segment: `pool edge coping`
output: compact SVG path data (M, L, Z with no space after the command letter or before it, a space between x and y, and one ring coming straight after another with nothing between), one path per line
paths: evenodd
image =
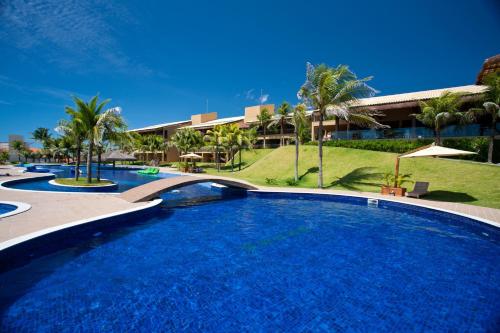
M16 237L0 243L0 252L5 250L16 245L26 242L39 237L53 233L76 226L94 222L109 218L115 217L151 208L156 206L160 204L164 199L156 199L151 201L144 205L111 213L99 215L94 217L83 219L78 220L55 226L43 229L23 235Z
M266 189L261 189L257 190L249 190L249 192L278 193L308 194L319 195L340 196L361 198L368 199L374 199L382 201L387 201L399 204L419 207L431 210L439 211L454 215L465 217L500 229L500 223L484 218L456 211L424 204L409 202L405 202L398 200L390 198L382 198L361 194L348 194L344 193L340 194L328 192L323 193L319 193L314 191L290 191Z
M32 207L30 204L22 202L16 201L0 200L0 204L4 204L16 206L17 207L15 210L8 212L4 214L0 214L0 220L4 218L19 214L27 211L31 209Z

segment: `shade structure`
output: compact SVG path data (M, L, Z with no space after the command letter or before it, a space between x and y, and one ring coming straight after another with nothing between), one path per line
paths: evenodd
M401 158L427 157L448 156L453 156L466 155L477 154L476 152L464 151L440 146L433 144L423 149L404 154L399 156Z
M400 158L408 158L427 157L450 156L469 155L473 154L477 154L476 152L464 151L440 146L433 143L430 145L422 147L410 152L402 154L397 156L396 160L395 171L394 183L394 187L397 187L397 180L399 173L399 164Z
M116 150L117 151L113 151L106 155L104 158L105 161L134 161L137 159L133 156L120 151Z
M192 153L188 153L188 154L181 155L180 158L191 159L202 159L202 156Z

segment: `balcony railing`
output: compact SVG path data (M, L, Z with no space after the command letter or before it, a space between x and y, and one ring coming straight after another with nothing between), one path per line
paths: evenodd
M341 131L337 133L333 132L332 135L332 140L337 138L350 140L355 139L405 139L428 138L434 138L434 133L432 129L424 127L410 127L408 128L400 128L376 130L375 129L363 130L359 130ZM469 124L471 125L459 126L452 125L445 128L441 131L441 137L465 137L486 136L490 136L490 129L477 124ZM500 131L500 122L497 125L497 130Z

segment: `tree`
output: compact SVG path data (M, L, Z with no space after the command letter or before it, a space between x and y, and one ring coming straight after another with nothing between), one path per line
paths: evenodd
M21 157L26 149L26 146L24 142L20 140L16 140L12 142L12 147L16 152L18 156L18 161L21 162Z
M47 142L51 139L51 135L48 128L38 127L40 128L35 129L32 134L32 139L39 142L40 143L44 146L45 146Z
M242 147L245 140L244 134L243 133L237 124L229 124L223 127L223 134L222 141L223 145L228 153L229 157L231 160L231 172L234 172L234 150Z
M340 65L334 69L324 64L314 66L307 62L306 69L306 81L301 87L298 93L298 98L304 101L305 104L314 110L319 117L318 136L318 149L319 161L318 188L323 188L323 121L328 112L333 112L336 110L346 110L354 102L359 98L373 96L376 91L365 83L371 79L371 77L360 79L344 65Z
M87 103L77 97L73 98L77 107L76 111L70 108L65 111L73 117L78 122L88 142L87 165L87 183L92 183L92 156L97 135L98 137L102 129L108 122L113 123L113 121L108 118L117 117L115 116L121 112L120 108L114 108L103 111L104 106L110 102L109 98L98 104L98 95L96 95Z
M298 182L298 172L299 152L300 134L307 125L306 107L305 104L300 104L295 107L291 118L288 122L294 127L295 149L295 163L294 176L295 182Z
M278 111L276 116L274 120L270 122L269 127L274 126L279 126L280 128L280 146L284 146L284 127L287 121L287 118L290 111L290 106L288 102L284 101L280 106L277 111Z
M483 108L474 108L469 110L468 113L472 119L476 119L479 116L486 116L490 117L490 130L489 137L488 160L489 163L493 163L494 141L497 134L496 124L500 118L500 72L496 72L488 75L483 80L484 84L488 86L488 89L485 95L485 101L483 104Z
M435 137L435 141L437 145L441 145L441 132L443 128L451 123L455 123L464 124L470 121L470 114L464 112L460 112L460 107L463 103L461 94L448 91L444 91L439 97L420 102L421 113L414 114L415 118L425 125L433 129Z
M258 119L260 125L263 130L263 148L266 148L266 131L267 125L271 119L272 118L267 108L264 108L260 110L260 114L258 115L257 116L257 121Z
M201 147L203 144L203 140L202 136L200 132L191 128L181 128L175 132L175 134L171 138L171 144L176 147L179 151L181 156L182 155L187 153L191 150ZM186 168L187 166L187 160L186 162Z
M207 130L206 134L204 137L204 141L206 142L208 146L212 147L214 151L214 158L216 166L218 172L220 172L220 148L222 144L223 131L222 126L218 125L217 125L211 130Z
M153 160L156 161L156 153L159 151L164 151L166 144L165 140L162 136L158 135L147 135L146 138L145 142L147 146L147 150L153 153Z
M56 132L66 137L74 146L75 151L76 155L75 176L75 180L78 181L80 174L81 154L83 143L85 139L85 134L82 127L80 122L73 116L70 121L65 120L61 120L56 128ZM66 107L66 112L74 114L74 110L70 107Z
M257 135L256 128L250 128L250 129L242 131L241 144L239 147L239 162L238 167L239 171L241 171L242 159L242 153L243 145L246 145L248 149L253 149L254 146L257 140Z
M9 159L9 155L8 151L3 150L1 151L0 152L0 164L5 164Z

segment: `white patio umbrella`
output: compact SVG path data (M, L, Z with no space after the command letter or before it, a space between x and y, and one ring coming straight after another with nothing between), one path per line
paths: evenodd
M400 158L406 158L427 157L450 156L469 155L473 154L477 154L476 152L464 151L440 146L433 143L430 145L424 146L412 151L397 156L396 160L395 173L395 178L394 187L398 186L397 185L397 178L399 174L399 166Z
M190 153L182 155L181 154L180 158L193 159L202 159L202 156L198 155L194 153Z

